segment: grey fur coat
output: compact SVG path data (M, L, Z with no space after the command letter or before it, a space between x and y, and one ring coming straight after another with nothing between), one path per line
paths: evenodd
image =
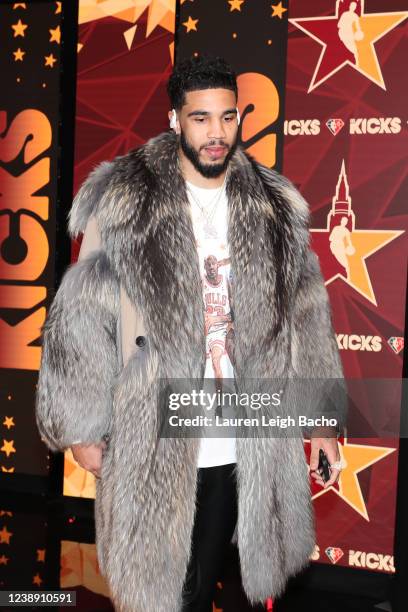
M85 231L98 230L98 242L67 270L54 299L43 329L43 346L35 415L41 436L51 451L64 450L77 439L90 443L109 437L95 499L96 543L100 568L108 583L115 608L123 612L179 612L182 588L189 556L195 508L198 438L158 438L155 400L158 377L199 379L204 375L205 347L202 287L185 183L179 167L177 136L167 131L127 154L99 165L81 186L70 211L69 228L72 238ZM343 377L342 366L333 329L328 298L317 257L309 248L309 207L295 187L277 172L263 167L238 147L230 163L227 180L230 249L235 336L235 370L237 379L283 377ZM255 603L283 593L288 578L306 566L315 544L313 514L308 473L301 437L273 438L264 436L251 439L237 438L238 517L235 538L239 551L243 586L250 601ZM146 336L144 345L134 343L138 335Z

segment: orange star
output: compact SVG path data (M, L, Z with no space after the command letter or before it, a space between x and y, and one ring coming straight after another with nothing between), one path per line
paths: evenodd
M26 3L15 3L13 6L13 10L17 10L15 9L20 8L26 9Z
M55 59L52 53L48 56L45 56L45 66L48 66L52 68L54 67L54 63L57 61L56 58Z
M3 445L0 449L2 451L6 453L6 454L8 458L11 453L15 453L16 451L13 445L14 445L14 440L8 441L4 439L3 440Z
M241 4L245 1L243 0L229 0L228 2L230 5L230 12L234 11L235 10L241 11Z
M49 29L49 31L51 35L50 41L48 42L55 42L59 44L60 44L61 36L61 32L59 24L55 29Z
M40 576L38 572L37 574L33 576L33 578L32 583L37 585L39 586L41 585L43 581Z
M26 53L19 48L13 53L15 60L13 61L23 61L23 57L25 54Z
M10 558L8 558L3 554L0 558L0 565L6 565L9 559Z
M182 26L183 24L186 28L186 32L188 33L191 31L197 31L197 29L196 24L197 24L199 20L197 19L192 19L190 15L187 22L183 22Z
M8 531L6 526L3 526L2 530L0 530L0 543L5 544L10 544L10 539L13 534L13 532Z
M1 471L5 473L13 473L15 468L13 467L12 467L8 469L6 467L2 466L1 467ZM20 80L18 79L17 79L18 81Z
M25 29L27 29L28 25L22 23L21 19L20 18L16 25L15 24L11 26L14 31L14 37L20 36L24 37L25 35Z
M55 13L56 14L58 14L62 12L62 3L61 1L57 1L56 3L57 7Z
M345 437L343 445L339 444L340 455L345 464L339 479L339 489L337 490L333 485L313 495L312 499L315 499L331 490L340 497L359 514L369 522L369 517L364 499L358 478L358 474L369 467L373 465L395 451L395 448L374 446L361 444L351 443Z
M271 5L271 7L273 10L272 18L273 17L279 17L281 20L282 18L283 13L287 11L287 9L282 6L282 2L278 2L280 3L277 5Z
M5 419L2 424L9 429L15 425L13 418L14 420L14 417L9 417L5 416ZM22 53L25 54L25 52ZM15 53L17 53L16 51Z
M0 516L2 516L6 515L12 517L13 515L11 511L4 510L0 510Z

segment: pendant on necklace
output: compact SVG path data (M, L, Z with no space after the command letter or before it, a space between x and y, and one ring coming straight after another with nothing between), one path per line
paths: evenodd
M203 225L203 228L204 234L206 238L214 238L214 239L218 238L218 233L215 227L214 226L207 223Z

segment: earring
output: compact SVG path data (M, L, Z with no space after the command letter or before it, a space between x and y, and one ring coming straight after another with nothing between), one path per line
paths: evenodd
M176 129L177 122L177 118L175 109L172 109L172 114L169 123L170 128L174 130Z

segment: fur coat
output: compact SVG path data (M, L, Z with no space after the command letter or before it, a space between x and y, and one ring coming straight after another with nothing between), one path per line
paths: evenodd
M96 489L95 510L97 554L101 572L106 577L116 609L125 612L178 612L190 549L196 496L198 438L158 438L157 387L159 377L202 379L205 366L205 343L202 286L185 184L179 165L177 136L166 132L110 162L102 162L86 179L75 198L68 221L72 238L87 230L84 239L92 246L91 228L98 232L98 242L67 269L49 311L43 330L43 346L36 405L37 424L42 438L52 451L64 450L77 440L89 443L109 439ZM275 171L264 167L238 147L230 161L227 179L229 222L228 234L233 281L235 374L238 379L308 377L342 378L343 372L332 324L330 307L317 256L309 248L309 206L291 182ZM281 438L262 436L250 439L237 438L238 519L234 538L239 550L243 587L250 601L256 603L283 593L288 578L306 566L315 544L314 522L307 465L301 436Z

